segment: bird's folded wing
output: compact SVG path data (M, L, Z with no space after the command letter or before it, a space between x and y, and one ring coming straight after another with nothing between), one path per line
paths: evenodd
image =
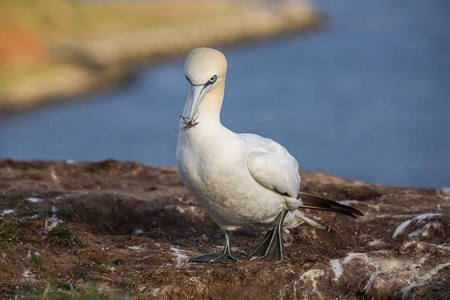
M274 190L282 194L286 194L290 197L294 198L296 197L300 187L300 177L298 171L298 164L294 157L289 154L286 149L273 141L273 144L263 147L258 150L253 152L248 155L247 163L249 171L254 179L263 186L269 189Z

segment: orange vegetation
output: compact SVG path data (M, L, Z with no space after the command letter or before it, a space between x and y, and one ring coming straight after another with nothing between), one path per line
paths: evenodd
M32 64L42 59L45 55L44 47L42 42L32 30L14 24L8 24L1 19L0 20L0 65L13 66L22 66Z

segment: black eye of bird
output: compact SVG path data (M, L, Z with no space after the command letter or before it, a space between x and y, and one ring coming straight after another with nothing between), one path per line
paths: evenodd
M217 79L217 76L215 75L213 76L212 76L208 82L210 83L214 83Z

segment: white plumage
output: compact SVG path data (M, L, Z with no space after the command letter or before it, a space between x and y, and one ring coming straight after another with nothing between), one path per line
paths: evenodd
M226 233L226 242L230 232L245 226L256 224L272 224L276 221L286 227L293 227L305 221L314 226L324 227L307 218L297 209L302 206L302 200L297 199L301 181L298 171L298 164L295 158L291 156L285 148L272 140L252 134L237 134L224 127L220 121L220 111L223 101L227 64L225 57L219 51L207 48L200 48L192 51L185 62L185 75L191 86L181 120L176 157L179 172L184 183L194 197ZM229 252L215 255L202 255L199 261L218 261L234 259Z

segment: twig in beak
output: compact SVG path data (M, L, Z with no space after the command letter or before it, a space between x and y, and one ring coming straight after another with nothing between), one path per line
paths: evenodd
M185 117L181 115L180 114L180 118L182 119L182 126L179 128L183 131L186 131L190 129L195 127L198 123L196 120L197 120L198 116L192 119L188 118L189 117Z

